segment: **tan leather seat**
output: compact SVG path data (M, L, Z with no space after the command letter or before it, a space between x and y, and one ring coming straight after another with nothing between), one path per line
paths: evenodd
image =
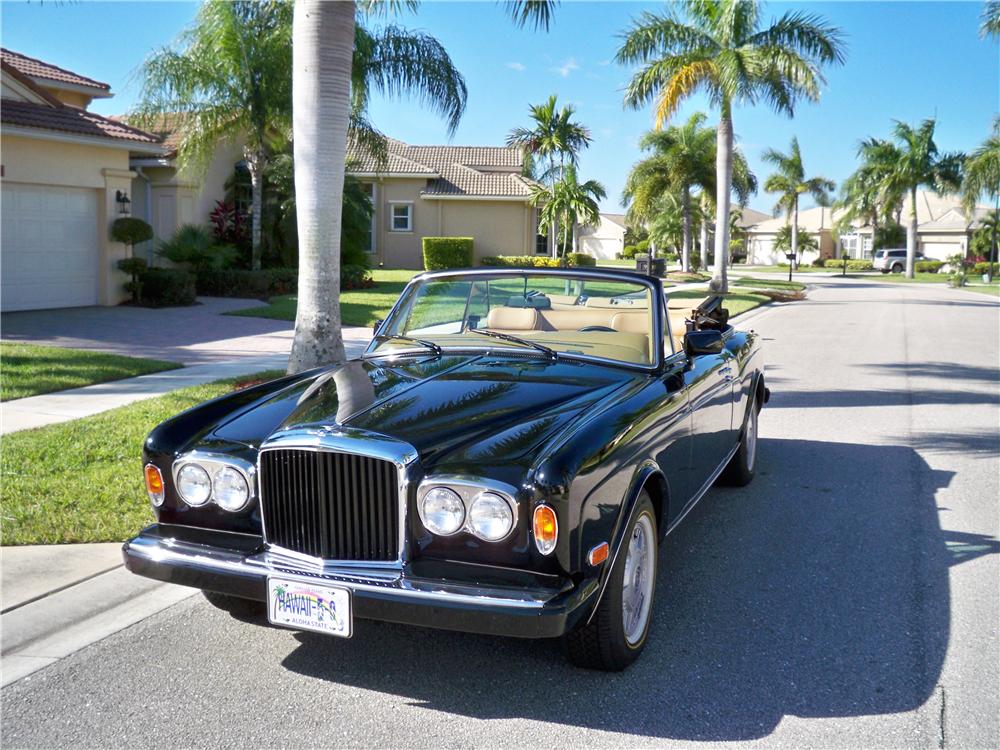
M679 310L669 309L668 313L671 336L673 340L675 353L683 350L684 337L686 333L686 320L687 316L685 312Z
M516 308L503 306L491 309L487 317L486 326L492 330L503 331L523 331L538 330L538 311L533 308Z

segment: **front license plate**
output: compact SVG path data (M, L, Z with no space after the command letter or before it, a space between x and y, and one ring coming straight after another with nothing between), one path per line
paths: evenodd
M271 623L292 628L315 631L346 638L352 636L352 619L350 591L346 589L316 585L309 582L273 577L268 577L268 616Z

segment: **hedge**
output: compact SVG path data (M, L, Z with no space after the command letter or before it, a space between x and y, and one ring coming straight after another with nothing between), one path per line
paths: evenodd
M298 273L296 269L286 268L274 268L254 271L233 269L221 270L204 269L197 272L197 293L206 296L231 297L240 297L264 299L277 295L293 293L297 290Z
M562 258L554 258L546 256L487 256L481 259L481 265L486 266L513 267L558 268L563 267L564 263ZM596 259L592 256L582 253L568 253L565 258L565 265L575 267L596 266Z
M915 263L915 271L925 273L938 273L945 263L942 261L919 261Z
M474 241L473 237L423 237L422 242L422 247L425 270L440 270L469 267L473 265Z
M191 305L196 302L196 287L195 278L190 272L179 269L150 268L140 274L138 278L141 292L141 301L143 305L154 307Z
M873 264L871 260L852 259L847 260L847 269L859 271L869 270L873 270ZM844 265L844 259L839 259L827 258L823 267L842 269Z
M987 262L976 262L972 269L973 273L979 275L983 275L988 272L990 264ZM997 275L998 268L1000 264L994 263L993 266L993 271L994 275Z

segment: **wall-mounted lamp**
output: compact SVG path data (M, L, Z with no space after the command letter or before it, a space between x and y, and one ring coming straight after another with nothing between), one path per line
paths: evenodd
M117 190L115 198L119 208L119 213L123 215L128 215L130 212L130 207L131 201L126 191Z

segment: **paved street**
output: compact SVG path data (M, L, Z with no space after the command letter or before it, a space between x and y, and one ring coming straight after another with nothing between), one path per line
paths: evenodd
M855 280L811 279L809 301L768 309L746 324L764 335L772 400L762 415L758 477L749 488L713 490L665 544L651 641L640 661L622 675L589 673L566 666L557 643L488 638L360 621L350 641L263 627L233 619L195 596L3 689L3 747L248 747L252 746L509 747L627 747L698 742L783 747L996 748L1000 742L1000 610L1000 532L1000 303L993 297L923 285L898 285Z

